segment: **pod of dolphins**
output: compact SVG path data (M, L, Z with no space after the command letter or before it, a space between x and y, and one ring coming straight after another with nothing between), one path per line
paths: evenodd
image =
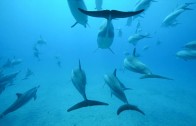
M152 2L158 2L154 0L141 0L137 2L133 10L127 12L116 10L103 10L102 6L103 2L102 0L95 0L96 7L94 8L98 11L88 11L86 6L83 0L67 0L70 11L72 15L76 21L71 27L72 28L79 24L85 27L88 25L88 16L96 18L103 18L107 20L100 29L97 36L97 42L98 48L103 49L109 49L113 53L114 53L111 48L114 38L114 30L113 19L122 18L127 18L127 25L130 26L134 19L141 17L141 14L145 12L150 6ZM173 80L172 78L166 77L161 75L155 74L148 68L146 64L139 60L139 58L136 54L136 46L139 41L145 38L151 38L149 34L142 34L138 31L141 31L140 27L140 23L138 23L136 33L128 38L128 41L134 45L133 54L127 54L124 59L123 64L124 68L132 72L141 74L140 79L154 78L168 80ZM83 101L79 102L67 109L67 112L69 112L86 107L93 106L108 106L109 104L105 102L94 100L88 100L86 93L86 75L83 69L79 59L78 68L72 70L71 76L71 80L73 84L77 91L82 95ZM111 94L115 96L124 103L124 104L117 109L117 115L121 114L124 110L132 110L140 113L145 116L145 114L140 108L135 105L131 104L127 99L125 92L125 90L130 90L131 88L126 87L120 80L117 76L117 69L114 69L113 74L104 74L104 81L108 86L111 92ZM15 111L20 108L27 103L32 99L36 100L36 93L40 86L37 86L30 89L23 93L16 93L17 98L15 102L6 109L0 114L0 118L2 118L8 114ZM9 86L13 85L13 81L20 72L17 72L6 75L3 74L3 69L5 69L19 64L23 61L20 59L15 59L10 60L9 58L6 63L0 69L0 94ZM176 19L181 14L187 10L193 10L189 6L195 3L185 3L177 8L164 19L161 26L175 26L179 24ZM184 45L183 50L176 53L176 56L185 60L196 59L196 41L192 41ZM38 46L47 45L47 40L46 42L41 35L40 38L37 42L33 47L34 55L39 60L39 53ZM22 80L27 80L30 76L34 74L30 69L27 69L25 76ZM59 67L61 66L60 58L56 56L55 58ZM119 37L123 36L121 28L117 29L119 33Z

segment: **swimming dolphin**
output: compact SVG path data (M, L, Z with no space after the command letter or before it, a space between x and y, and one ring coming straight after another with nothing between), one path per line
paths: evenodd
M187 10L191 10L189 8L183 7L185 8L182 7L174 11L167 16L166 16L162 22L162 26L167 27L171 26L175 26L179 24L177 21L177 17L181 15L181 14Z
M119 80L116 75L116 68L113 73L114 74L108 74L104 75L104 79L105 83L109 86L110 89L112 94L114 95L119 99L125 103L124 105L120 106L118 110L117 111L117 115L118 115L122 112L126 110L133 110L139 112L144 115L145 115L143 111L141 110L136 106L129 104L127 99L120 81Z
M118 37L122 37L122 35L123 33L121 28L116 29L118 32Z
M128 42L134 45L135 47L139 41L146 38L152 38L149 36L151 35L147 33L145 34L143 34L137 33L132 35L128 38Z
M133 72L137 73L144 74L140 79L153 78L164 79L169 80L173 80L173 79L159 75L153 74L149 68L136 57L136 50L134 47L133 54L128 56L124 59L124 64L123 64L125 68Z
M185 60L191 60L196 59L196 50L192 50L188 49L186 50L182 50L177 52L176 55L178 57Z
M94 11L87 11L80 8L79 9L80 11L85 14L89 16L101 18L106 18L107 20L107 22L105 26L99 31L97 39L98 47L99 48L104 49L108 49L112 51L110 52L114 52L110 49L111 44L112 45L114 37L114 29L112 21L112 19L120 18L124 18L136 15L144 11L145 10L141 10L134 12L125 12L114 10L110 10Z
M196 41L193 41L189 42L187 44L186 43L184 47L188 49L196 50Z
M143 10L141 9L147 10L150 6L152 2L158 2L154 0L139 0L136 4L134 8L133 7L133 11L134 11ZM130 17L127 19L127 26L130 26L133 21L134 20L139 17L143 17L141 15L138 15Z
M17 98L15 102L3 112L0 116L0 118L2 118L6 115L10 113L15 111L20 108L27 103L28 103L33 97L35 101L37 97L36 94L37 91L40 86L36 86L38 87L35 87L23 93L19 93L15 94L17 95Z
M79 68L72 70L72 75L71 79L73 84L78 91L82 96L84 100L84 101L78 103L68 109L67 112L68 112L81 108L90 106L103 105L108 105L108 104L103 102L92 100L88 100L86 96L85 90L86 86L86 75L84 71L83 71L81 67L80 60L79 61Z
M61 68L61 60L59 56L55 56L56 62L59 68Z
M46 45L47 43L47 42L40 34L40 37L36 43L38 45Z
M88 23L88 19L87 15L84 14L79 11L78 8L80 8L86 10L87 10L86 6L83 0L67 0L70 10L72 14L76 21L71 27L72 28L78 24L80 24L84 26L85 28L87 24Z
M102 8L103 0L95 0L95 5L96 5L95 9L99 10L97 11L102 10Z
M9 68L13 67L22 63L22 59L18 59L20 58L16 59L14 56L14 58L10 60L9 58L6 63L1 67L3 68Z
M125 57L124 62L124 67L129 70L137 73L144 74L152 74L151 70L143 63L137 58L136 53L136 49L134 48L132 55L128 55L130 56Z
M29 68L28 68L26 72L25 77L21 80L26 80L27 79L34 74Z
M0 78L0 94L4 91L6 87L13 85L13 82L16 77L20 72L19 70L19 72L11 73L12 74L2 75Z

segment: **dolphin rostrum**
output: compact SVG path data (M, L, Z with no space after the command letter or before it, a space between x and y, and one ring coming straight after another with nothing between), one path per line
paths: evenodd
M84 99L83 101L76 104L68 109L67 112L68 112L81 108L90 106L103 105L108 105L108 104L103 102L92 100L88 100L86 96L85 90L86 86L86 76L84 71L83 71L81 67L80 60L79 61L79 68L72 70L72 75L71 79L73 84L78 91L82 96Z
M107 85L108 85L110 89L112 94L114 95L119 99L125 103L125 104L119 107L117 111L117 115L118 115L122 112L126 110L133 110L138 112L144 115L146 114L136 106L134 105L129 104L127 99L120 81L119 80L116 75L116 68L113 73L114 74L108 74L110 75L106 74L104 77L104 80Z
M38 87L35 87L29 90L22 94L23 93L19 93L15 94L17 95L17 98L15 102L3 112L0 116L0 118L1 118L6 115L10 113L15 111L20 108L27 103L28 103L33 97L35 101L37 96L36 97L36 93L37 91L40 86L36 86Z

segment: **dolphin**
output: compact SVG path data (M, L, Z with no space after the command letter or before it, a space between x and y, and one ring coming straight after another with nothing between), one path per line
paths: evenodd
M162 26L167 27L171 26L175 26L179 24L177 21L177 17L178 17L184 12L187 10L191 10L186 8L181 8L179 9L178 9L174 11L167 16L166 16L162 22Z
M83 0L67 0L68 4L69 7L72 14L76 21L71 27L72 28L78 24L80 24L84 26L85 28L87 24L88 23L88 19L87 15L84 14L79 11L78 8L80 8L86 10L87 10L86 6Z
M47 43L47 42L40 34L40 37L36 43L38 45L46 45Z
M95 0L95 5L96 5L95 9L99 10L97 11L102 10L102 8L103 0Z
M34 57L38 59L39 62L40 59L40 54L41 54L38 48L37 47L36 43L33 47L33 53Z
M141 34L138 33L134 34L128 38L128 42L134 45L135 47L139 41L145 38L152 38L149 36L151 35L147 33L145 34Z
M23 93L16 93L17 97L16 101L9 107L0 115L0 118L2 118L6 115L10 113L15 111L20 108L27 103L28 103L33 97L35 101L37 97L36 94L37 91L40 86L36 86L38 87L35 87Z
M127 55L129 56L125 57L124 62L124 64L123 64L125 68L131 71L142 74L152 74L151 70L143 63L137 58L136 53L136 49L134 48L132 55Z
M104 75L104 79L105 83L109 86L110 89L112 94L114 95L123 102L125 103L124 105L120 106L118 110L117 111L117 115L118 115L122 112L126 110L133 110L139 112L144 115L145 115L143 111L138 108L137 106L129 104L127 99L120 81L119 80L116 75L116 68L113 73L114 74L108 74Z
M61 61L59 56L55 56L55 58L57 62L58 67L61 68Z
M114 10L110 10L94 11L87 11L80 8L77 8L84 14L85 14L89 16L101 18L106 18L107 20L107 22L105 26L104 25L100 31L99 31L97 39L98 47L99 48L104 49L108 49L112 52L113 52L110 48L111 44L112 45L114 38L114 29L112 21L112 19L120 18L124 18L136 15L144 11L145 10L141 10L134 12L125 12Z
M27 79L34 74L29 68L28 68L26 72L25 77L21 80L26 80Z
M187 44L186 43L184 47L188 49L196 50L196 41L193 41L189 42Z
M0 94L4 91L6 87L13 85L13 82L16 77L19 73L20 72L14 72L16 73L12 73L7 75L2 75L0 78Z
M192 50L188 49L190 50L182 50L177 52L176 55L178 57L185 60L191 60L196 59L196 50Z
M139 1L138 1L133 9L133 11L134 11L143 10L141 9L147 10L150 6L152 2L158 2L154 0L141 0ZM125 25L130 26L133 21L134 20L139 17L143 17L141 15L138 15L130 17L127 19L127 24Z
M118 37L122 37L122 35L123 33L121 28L116 29L118 32Z
M7 61L2 67L2 68L6 69L4 68L9 68L13 67L22 63L22 59L18 59L20 58L16 59L14 56L14 58L10 60L9 58Z
M132 55L127 56L124 60L124 64L123 64L125 68L133 72L143 74L143 76L139 79L154 78L169 80L174 80L171 78L166 77L159 75L155 74L154 75L151 71L146 65L137 58L136 53L136 48L134 48Z
M86 75L84 71L85 70L82 70L80 62L80 59L79 61L79 68L72 70L72 75L71 79L73 84L78 91L82 96L84 100L83 101L76 104L69 108L67 111L68 112L81 108L90 106L103 105L108 105L108 104L103 102L92 100L88 100L85 92L86 84Z

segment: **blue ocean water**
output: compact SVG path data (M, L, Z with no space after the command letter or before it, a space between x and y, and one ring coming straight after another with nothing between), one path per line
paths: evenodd
M0 114L9 107L17 98L15 94L24 92L38 85L41 85L37 92L37 99L31 101L17 110L4 116L0 121L0 126L91 126L158 126L196 126L196 100L195 84L196 82L196 60L190 60L186 61L176 57L176 52L180 50L187 42L194 41L196 36L196 17L195 4L189 6L194 10L188 10L182 14L177 18L180 24L174 27L162 28L161 24L164 18L178 6L184 3L196 3L196 0L157 0L157 2L153 2L140 20L142 30L150 34L151 38L141 40L136 47L139 59L149 67L154 73L173 78L173 81L157 79L139 79L142 75L123 69L123 61L125 57L125 52L132 53L134 46L128 43L128 37L134 34L138 20L134 21L131 26L126 26L127 19L114 19L113 24L115 28L122 27L122 37L118 37L118 31L115 29L115 34L114 41L111 48L115 54L112 54L110 50L106 49L99 49L95 52L97 48L97 36L100 26L104 19L98 18L88 17L88 24L87 28L79 24L72 28L70 27L76 22L70 11L67 0L58 0L60 1L46 0L35 1L31 0L12 1L0 0L0 66L2 66L10 59L17 58L22 59L22 63L10 68L5 69L2 73L7 74L20 71L19 75L15 79L12 86L8 86L0 95ZM111 94L110 89L104 83L104 74L112 74L115 68L117 69L117 75L122 82L134 90L125 91L128 101L137 106L145 112L145 116L133 111L125 111L119 115L116 114L118 107L124 103ZM87 98L107 102L110 106L98 106L83 108L70 112L66 112L69 107L83 100L83 99L71 82L71 72L73 68L77 68L79 58L81 62L82 68L86 73L87 81L86 90ZM131 1L125 0L119 1L105 0L103 3L103 9L127 11L131 11L134 6L137 2L136 0ZM47 44L37 47L40 52L40 60L33 55L33 48L36 42L40 39L40 35L46 40ZM88 10L95 10L95 0L84 0ZM22 80L28 68L35 73L26 80ZM149 50L142 50L144 46L149 46ZM59 59L61 63L60 68L57 63ZM156 45L157 41L161 41L160 45Z

